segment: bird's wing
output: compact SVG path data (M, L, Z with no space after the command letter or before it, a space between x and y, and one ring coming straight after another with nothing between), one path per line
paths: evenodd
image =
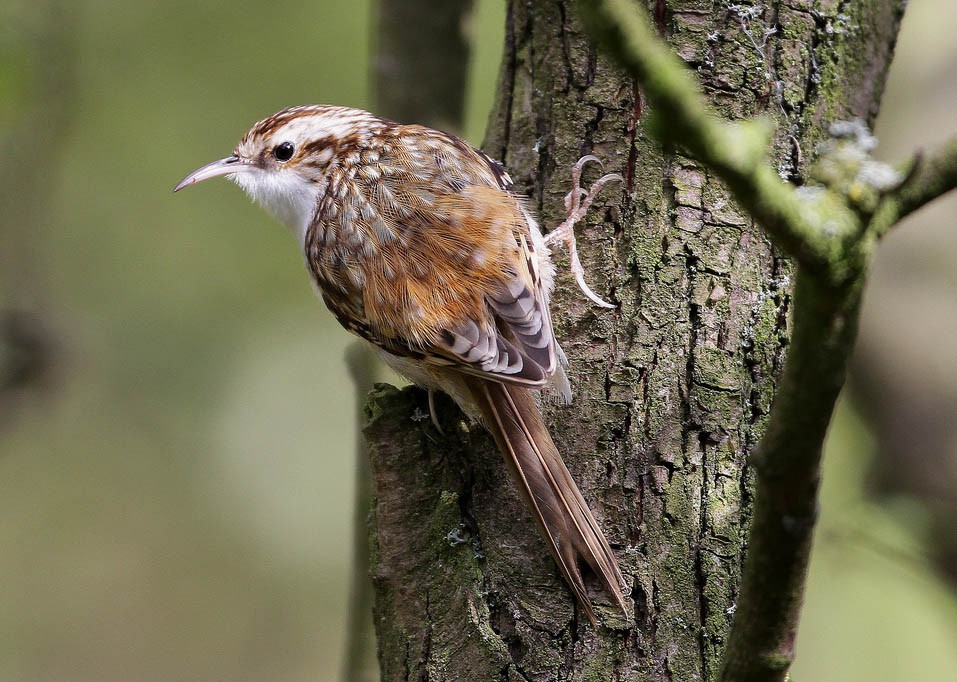
M337 233L340 244L346 234L363 234L361 247L343 255L340 249L319 249L309 259L329 305L348 328L397 355L415 355L437 365L453 366L464 372L511 383L542 387L556 370L558 353L552 330L547 299L539 273L531 225L521 200L507 189L511 182L502 166L453 136L414 126L402 126L376 155L375 165L356 176L355 195L340 199L349 208L328 219L326 229Z
M499 280L487 282L483 288L483 305L473 314L462 316L445 325L434 348L440 358L453 358L465 372L504 381L539 386L545 384L556 369L556 348L547 303L537 274L531 245L525 235L519 234L515 247L513 263L503 269Z

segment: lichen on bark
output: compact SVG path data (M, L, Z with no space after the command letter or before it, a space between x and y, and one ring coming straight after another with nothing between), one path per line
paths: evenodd
M552 304L556 332L569 357L575 401L571 406L544 406L554 439L615 550L629 584L633 611L623 620L595 588L603 625L595 631L581 617L511 484L493 444L480 427L467 425L448 401L441 406L445 436L432 429L421 393L382 388L372 397L368 437L374 477L373 570L382 679L531 680L703 680L715 677L736 601L751 503L747 456L762 433L787 345L791 268L718 182L694 161L652 143L646 132L649 114L635 85L594 48L584 33L572 2L511 3L497 103L491 117L485 150L503 161L547 227L561 221L571 164L589 152L626 178L623 186L606 190L578 231L583 260L593 289L618 305L611 313L591 306L563 272ZM821 0L748 7L687 0L652 7L657 26L700 77L718 112L732 119L762 114L777 123L770 153L783 177L799 182L815 144L831 119L874 116L900 15L893 3L837 3ZM865 36L874 44L865 51L851 47Z

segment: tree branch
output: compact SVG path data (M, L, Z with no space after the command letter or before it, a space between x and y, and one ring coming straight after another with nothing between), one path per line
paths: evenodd
M756 120L725 123L710 114L704 97L686 68L655 33L637 5L627 0L592 0L581 3L585 21L596 40L640 82L656 116L651 130L663 144L679 144L722 179L739 202L779 246L798 262L792 342L766 431L751 460L757 470L756 498L745 567L735 615L723 659L720 679L730 682L783 681L791 664L816 515L822 447L834 405L842 387L856 336L861 297L872 245L894 222L957 185L957 139L951 142L890 193L876 200L873 207L861 198L862 169L869 163L866 144L850 148L833 143L821 164L824 186L802 194L780 179L765 159L767 124Z
M897 191L887 196L882 203L872 222L874 230L878 236L882 236L903 219L932 201L957 187L957 137L953 137L930 157L917 156L911 163L912 170Z
M571 408L545 405L550 430L610 539L631 583L634 621L609 620L598 631L584 627L514 497L505 491L502 468L485 433L460 422L455 411L440 409L444 436L430 426L424 394L380 390L370 405L369 443L375 487L373 571L383 679L615 679L716 679L721 665L725 679L782 679L790 662L814 519L821 445L853 339L864 269L875 239L866 222L900 177L884 172L881 188L845 175L843 161L867 160L863 136L835 133L834 150L849 152L814 177L819 186L797 190L782 181L767 160L770 125L764 121L722 122L710 114L692 78L625 2L588 3L620 60L645 82L648 110L633 83L592 47L568 1L529 3L512 0L490 146L548 225L567 191L567 167L583 154L622 161L629 200L609 202L582 231L583 254L593 281L606 282L620 308L614 315L595 315L568 286L554 291L555 327L571 360L570 376L578 397ZM864 58L854 41L832 37L827 11L817 21L786 3L753 20L766 34L772 22L795 25L769 48L743 44L727 8L674 5L668 20L683 55L711 55L712 31L727 49L701 72L737 118L775 97L765 74L782 79L781 113L794 128L797 146L827 137L821 120L873 113L899 19L895 3L874 0L852 18L857 39L872 38ZM747 578L740 582L746 519L753 515L743 473L745 455L764 429L771 420L769 435L756 456L758 496ZM718 177L799 263L796 303L789 303L788 266L731 202ZM650 119L665 142L682 145L707 162L715 173L644 143ZM780 398L769 408L787 338L787 309L794 309L795 339Z
M794 320L791 344L765 434L751 459L757 471L755 508L748 543L748 553L733 624L724 655L721 680L732 682L784 680L794 657L794 646L816 518L822 448L835 403L843 385L857 332L862 280L839 290L822 287L818 280L799 267L794 295Z

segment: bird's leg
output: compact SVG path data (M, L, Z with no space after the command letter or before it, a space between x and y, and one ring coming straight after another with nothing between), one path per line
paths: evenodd
M578 285L586 296L597 305L608 308L616 307L598 297L590 288L584 280L584 269L579 259L574 231L574 226L585 214L604 185L611 181L623 181L622 176L616 173L604 175L592 184L589 190L582 189L580 182L582 170L585 164L590 161L601 163L598 158L592 155L585 155L572 167L572 188L564 200L566 215L565 221L545 236L545 242L549 247L558 242L564 242L568 251L571 270Z

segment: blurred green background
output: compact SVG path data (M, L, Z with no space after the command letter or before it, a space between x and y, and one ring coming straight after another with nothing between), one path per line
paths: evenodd
M351 339L314 298L292 237L226 182L213 182L175 196L169 190L187 171L226 154L251 122L285 106L313 101L372 107L369 84L372 11L369 2L238 1L153 2L1 0L0 5L0 198L0 309L32 309L55 346L41 385L0 403L0 682L136 680L336 680L343 655L353 491L353 392L342 357ZM821 530L815 553L795 675L798 680L957 680L957 599L927 561L926 510L913 501L877 505L865 494L874 441L851 408L843 406L828 451ZM889 159L957 132L957 44L952 38L957 12L952 2L914 0L908 11L879 132ZM469 25L477 45L470 74L465 136L479 144L494 85L505 11L497 0L481 0ZM933 262L952 300L957 287L953 201L896 234L885 247ZM885 294L870 294L865 331L902 326L882 304L897 292L898 272L883 262ZM933 287L922 300L936 335L956 332L953 319L941 321ZM937 378L955 376L953 366L934 369Z

